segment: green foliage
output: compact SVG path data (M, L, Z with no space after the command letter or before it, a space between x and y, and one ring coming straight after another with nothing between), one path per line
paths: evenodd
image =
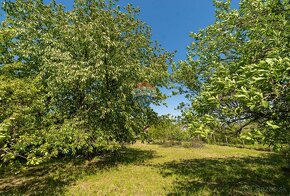
M218 124L219 123L215 122L215 119L208 115L205 115L199 118L200 121L206 121L209 123L206 125L201 123L197 121L193 121L190 123L189 124L189 129L192 135L197 137L200 138L205 139L203 140L208 141L210 136L211 135L213 134L215 129L217 128Z
M164 143L167 141L175 141L177 142L188 141L190 138L189 132L186 130L182 130L180 124L174 122L174 120L169 117L165 115L166 116L160 116L157 122L153 126L149 128L148 134L151 140L155 141L156 142L160 142Z
M258 143L263 143L263 142L265 138L261 132L261 131L255 129L250 131L244 132L240 135L240 139L248 142L249 143L253 143L251 144Z
M54 157L93 153L101 149L110 149L118 143L135 141L138 135L142 134L142 128L157 116L151 108L142 108L134 98L132 91L139 82L148 81L155 86L166 86L168 75L168 63L173 54L164 51L158 44L153 44L150 40L150 28L143 22L137 19L138 11L130 5L121 9L114 1L92 0L76 0L73 9L67 12L63 6L53 1L47 5L40 1L29 1L19 0L3 2L3 9L6 13L6 17L0 30L0 51L2 55L0 60L0 146L3 152L2 159L6 162L24 161L28 164L37 164ZM157 105L164 96L158 91L154 101Z
M216 20L214 24L191 35L194 40L188 49L189 54L187 60L179 63L175 71L175 79L187 86L192 103L191 107L185 114L186 119L200 131L207 132L207 127L217 127L210 130L222 133L240 134L245 127L254 123L258 125L259 134L263 135L265 143L279 147L290 144L290 97L289 86L290 82L289 33L290 29L289 20L290 8L287 0L281 1L271 0L261 1L242 0L238 10L230 10L230 1L215 1L216 9Z

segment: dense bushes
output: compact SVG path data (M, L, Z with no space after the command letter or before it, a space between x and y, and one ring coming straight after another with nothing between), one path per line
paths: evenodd
M149 136L150 139L156 142L159 142L164 143L167 141L174 141L179 142L186 141L190 140L189 132L186 130L182 130L179 125L175 125L173 124L163 127L165 126L160 126L156 125L151 127L148 132Z

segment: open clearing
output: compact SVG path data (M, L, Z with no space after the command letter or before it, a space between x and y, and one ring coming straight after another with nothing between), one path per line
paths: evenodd
M218 194L229 195L289 195L290 191L290 176L282 171L280 167L285 164L279 156L273 153L253 150L212 145L207 145L201 148L186 148L179 146L167 146L137 143L129 146L116 152L101 158L95 158L89 161L81 158L70 160L66 159L60 160L44 165L35 167L16 175L7 174L0 176L0 195L7 195L91 195L204 195Z

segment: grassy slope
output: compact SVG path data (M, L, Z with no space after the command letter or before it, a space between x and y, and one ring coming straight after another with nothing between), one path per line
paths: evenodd
M203 148L166 147L158 145L149 145L138 143L128 148L121 150L109 156L98 159L87 161L81 159L73 160L64 160L61 162L56 162L35 168L16 176L7 175L0 179L0 193L7 194L39 194L86 195L170 195L194 193L198 195L216 194L243 195L255 195L259 194L263 195L274 194L286 195L290 193L290 180L289 176L281 171L280 167L284 164L279 157L272 153L221 146L208 145Z

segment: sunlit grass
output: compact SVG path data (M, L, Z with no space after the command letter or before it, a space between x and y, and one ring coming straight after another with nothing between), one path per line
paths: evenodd
M181 146L167 146L137 143L128 147L106 156L88 161L83 159L67 160L59 161L34 168L27 172L14 176L6 174L0 181L0 189L4 195L14 194L71 195L182 195L190 194L203 195L217 194L242 195L266 195L273 194L286 195L290 193L289 174L283 173L280 167L286 164L277 154L255 150L213 145L207 145L203 147L195 148L185 148Z

